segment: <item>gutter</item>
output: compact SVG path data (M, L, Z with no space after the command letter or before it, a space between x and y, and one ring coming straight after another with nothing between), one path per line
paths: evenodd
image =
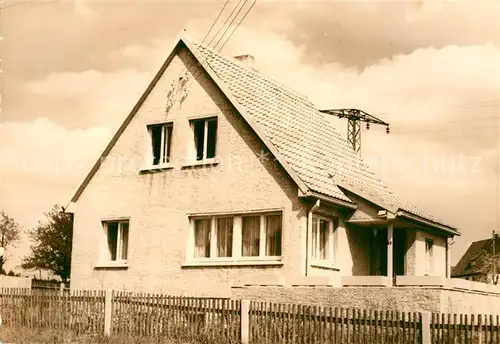
M402 210L398 210L396 215L400 217L419 222L426 225L449 233L455 235L460 236L461 234L459 231L446 226L431 222L431 221L422 218L403 211Z
M311 251L309 248L310 237L312 234L312 215L315 210L320 207L320 200L318 199L308 212L307 218L306 235L306 257L305 276L308 276L309 266L309 259Z
M357 205L348 201L344 201L333 197L323 195L313 191L307 190L303 197L310 197L318 199L316 200L321 200L325 202L337 205L341 207L347 208L355 210L358 208Z

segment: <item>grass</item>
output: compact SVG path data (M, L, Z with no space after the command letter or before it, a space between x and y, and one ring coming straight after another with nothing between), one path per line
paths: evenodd
M2 327L0 330L0 338L4 343L23 344L208 344L210 341L179 341L172 339L148 337L121 337L115 336L107 337L100 335L76 335L62 330L48 329L16 328L8 328Z

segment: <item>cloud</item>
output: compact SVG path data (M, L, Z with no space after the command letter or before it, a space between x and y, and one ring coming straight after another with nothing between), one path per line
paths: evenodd
M41 116L53 118L69 127L94 126L106 125L110 128L116 129L133 107L153 76L152 72L139 72L135 70L128 69L115 72L105 73L95 70L88 70L81 72L67 72L51 73L42 79L30 81L25 84L25 89L32 100L39 99L39 103L34 101L17 111L35 111L29 107L38 106L38 113L42 112ZM67 112L71 106L71 113Z
M69 130L46 119L41 118L32 122L21 123L17 122L4 122L0 124L0 190L2 203L0 207L22 225L23 232L32 228L42 219L43 213L50 210L55 203L66 205L76 188L88 172L111 137L111 132L103 127L96 127L87 129ZM7 265L8 269L17 266L29 247L26 234L24 233L20 245L8 252L12 258Z
M448 223L457 226L464 232L464 236L458 240L453 258L457 260L470 240L478 240L490 234L493 215L498 212L499 202L495 190L499 187L498 154L498 107L500 103L500 94L498 90L500 48L492 44L419 48L408 54L400 54L380 60L360 70L337 63L314 63L306 57L309 52L306 45L296 45L283 34L240 27L227 47L226 54L249 53L255 56L258 70L305 94L320 108L360 108L389 122L392 128L391 134L387 135L385 129L372 125L370 131L362 130L362 151L366 161L383 181L399 196ZM343 120L331 119L345 136L347 123ZM481 219L468 213L472 209Z

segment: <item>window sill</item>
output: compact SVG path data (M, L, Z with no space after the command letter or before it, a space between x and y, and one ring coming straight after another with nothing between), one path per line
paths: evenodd
M128 263L126 262L101 262L103 263L99 263L94 266L94 269L128 269L129 267Z
M330 261L322 260L312 260L311 262L311 266L313 267L331 270L338 271L340 271L340 269L334 266L334 263Z
M156 172L168 170L175 168L170 164L163 164L161 165L155 165L147 166L140 168L139 172Z
M195 260L185 262L182 267L212 267L235 266L282 266L283 262L282 257L261 257L263 258L255 257L243 257L245 258L233 259L217 259Z
M193 163L183 165L181 168L184 169L194 168L198 167L209 166L215 166L219 164L219 159L215 158L211 158L213 159L208 159L196 161L191 162Z

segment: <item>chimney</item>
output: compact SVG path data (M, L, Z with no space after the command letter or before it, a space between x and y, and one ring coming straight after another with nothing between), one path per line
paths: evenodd
M255 59L252 55L246 54L245 55L241 55L235 56L233 58L238 61L242 64L248 67L253 68L254 68L255 63Z

